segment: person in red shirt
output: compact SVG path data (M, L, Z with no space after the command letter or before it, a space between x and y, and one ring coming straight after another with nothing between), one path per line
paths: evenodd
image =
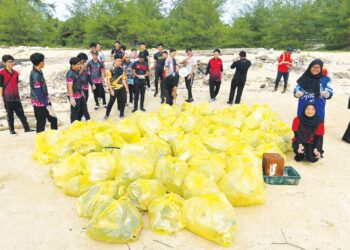
M312 103L308 103L305 107L303 112L301 116L294 118L293 122L292 129L294 133L293 144L292 144L295 155L295 160L299 162L305 159L308 161L313 163L318 161L322 156L323 151L322 148L323 139L324 131L324 124L321 120L316 113L316 106Z
M209 73L209 86L210 92L211 102L215 102L216 100L216 96L218 95L220 88L222 77L223 67L223 63L220 57L221 52L219 49L215 49L214 52L214 57L209 60L205 74L208 75Z
M285 93L287 89L289 75L289 71L292 66L292 60L291 55L294 50L293 48L288 48L287 51L280 55L278 62L278 71L275 83L275 86L274 91L277 91L279 83L282 77L283 77L284 81L284 88L282 92L283 93Z
M5 64L5 68L0 70L0 107L4 106L6 110L7 114L9 128L11 135L16 135L14 127L14 112L21 121L26 132L30 132L32 131L29 126L27 119L24 113L20 98L18 87L19 76L18 72L13 69L14 62L14 58L10 55L4 55L2 58L3 63Z

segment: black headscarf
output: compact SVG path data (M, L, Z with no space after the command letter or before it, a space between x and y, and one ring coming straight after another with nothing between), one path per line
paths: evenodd
M323 61L319 59L314 59L310 64L307 69L303 74L297 81L298 84L306 91L310 93L314 93L315 95L315 99L319 98L320 96L320 80L323 75L322 72L323 65ZM320 65L321 69L319 74L314 76L311 72L311 68L315 65Z
M309 103L307 104L306 104L300 117L299 116L300 123L298 131L298 138L301 142L302 143L309 143L310 139L313 138L319 125L321 122L321 120L315 111L315 115L311 117L308 117L305 113L306 108L310 105L314 107L316 112L316 107L314 103Z

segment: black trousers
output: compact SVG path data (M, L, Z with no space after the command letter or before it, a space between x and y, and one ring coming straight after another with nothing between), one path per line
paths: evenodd
M120 117L124 116L125 106L127 98L126 90L123 86L122 88L114 90L114 96L110 95L110 99L106 110L106 116L109 116L116 99L117 99L117 103L118 109L120 112Z
M71 112L70 117L71 123L72 123L77 120L80 121L81 121L83 116L85 116L86 112L89 115L89 114L87 111L87 106L86 101L84 97L78 98L80 99L75 98L76 106L74 107L70 105ZM86 120L90 120L90 115L89 118L89 119L86 118Z
M236 90L237 88L237 93L235 101L235 104L239 104L241 100L241 98L243 91L245 83L245 81L232 80L231 83L231 87L229 97L229 102L232 103L235 95Z
M315 147L311 144L307 143L303 143L304 148L304 152L303 154L299 154L298 151L298 145L295 141L293 144L293 148L295 155L295 160L299 162L304 160L305 159L310 162L314 163L318 161L318 160L315 156L313 152L314 148Z
M101 84L95 84L96 88L97 89L93 90L95 103L96 103L96 106L99 106L99 102L98 98L102 98L103 102L103 105L106 105L106 101L105 92L102 82Z
M147 77L145 77L148 89L149 87L150 89L150 79L148 75Z
M186 87L188 92L188 100L193 98L192 92L192 88L194 79L194 74L193 74L191 79L190 80L188 76L186 77L185 78Z
M7 117L9 129L10 131L14 131L14 112L20 120L23 126L23 127L26 131L30 129L28 124L27 119L24 113L24 111L22 105L20 101L4 101L6 112L7 110Z
M284 84L284 88L287 88L289 75L289 72L278 72L277 75L275 83L275 87L277 90L280 81L283 75Z
M134 109L138 109L138 102L140 98L140 107L144 107L145 93L146 89L145 82L143 81L136 81L134 85Z
M51 125L51 129L57 130L58 128L58 121L56 117L52 117L49 113L46 107L38 107L34 106L34 112L36 120L37 120L36 131L38 133L45 131L46 121L47 120L49 121Z
M347 128L347 129L344 134L342 138L342 140L348 143L350 143L350 121Z
M173 97L172 95L174 87L175 86L174 83L175 80L173 76L167 76L164 80L163 93L163 97L164 97L167 104L169 105L173 105Z
M161 83L162 79L163 76L161 75L163 74L162 69L157 69L156 67L155 72L155 80L154 78L155 89L156 93L158 93L159 87L159 80Z
M83 92L85 97L86 103L86 110L84 114L84 116L85 120L89 120L91 119L88 111L88 102L89 94L89 90L83 90Z
M129 102L132 103L133 102L134 92L134 86L135 85L131 84L129 86L128 84L129 92Z
M209 81L209 85L210 95L211 99L217 98L216 97L218 94L220 89L221 83L221 81Z

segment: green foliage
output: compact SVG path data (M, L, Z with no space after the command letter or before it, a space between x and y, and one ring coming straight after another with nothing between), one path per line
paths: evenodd
M233 19L232 24L225 24L221 19L225 0L172 0L170 8L166 0L75 0L68 8L71 17L63 22L53 18L54 5L46 4L41 0L0 0L0 44L19 45L86 47L91 41L99 41L105 48L113 46L115 38L121 41L129 48L135 39L146 42L149 47L154 47L157 43L162 42L168 47L182 48L189 47L201 49L207 49L229 47L271 47L279 49L289 46L306 49L321 45L326 49L335 50L350 49L350 0L256 0L252 6L247 6L242 10L241 14Z

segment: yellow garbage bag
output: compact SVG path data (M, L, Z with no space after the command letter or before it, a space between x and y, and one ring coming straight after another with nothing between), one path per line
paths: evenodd
M172 106L166 104L162 104L164 105L161 105L157 113L160 118L161 122L164 124L170 125L174 123L174 122L180 113L180 110L175 106L174 105Z
M116 171L115 180L122 182L126 184L130 183L139 178L148 178L152 177L153 173L154 167L151 163L144 158L140 156L134 155L125 155L127 156L122 156L120 157L118 166Z
M191 171L187 176L184 182L183 187L183 196L186 200L187 199L194 197L199 196L202 194L218 193L220 192L215 182L203 174L195 171Z
M51 177L54 179L54 183L59 187L63 187L65 183L69 181L70 179L74 177L85 173L86 163L84 156L76 152L69 157L65 159L58 164L53 166L50 170Z
M87 230L87 235L93 239L103 241L115 243L124 243L136 241L142 228L142 217L140 213L134 205L127 199L124 197L118 200L111 203L106 207L96 212L90 221Z
M92 186L85 192L81 195L79 197L76 204L77 210L79 216L84 217L91 218L95 210L99 205L103 201L107 201L110 199L119 199L125 192L125 187L121 184L114 181L107 181L105 182L100 182Z
M111 153L107 152L94 152L89 154L85 157L86 161L86 165L87 177L89 181L90 182L95 183L103 181L112 180L114 179L115 175L116 166L116 162L115 159Z
M99 132L95 134L94 133L94 138L98 144L101 148L109 147L113 146L114 142L113 138L111 134L107 132Z
M195 157L199 155L204 158L205 157L209 157L210 153L204 145L199 137L195 137L187 135L182 140L178 140L174 146L173 150L176 156L180 159L184 161L188 162L193 158L191 157Z
M190 170L194 170L205 175L205 176L209 178L215 182L219 181L225 172L225 162L224 162L217 157L211 156L209 158L205 159L206 158L201 158L201 156L194 156L189 162L189 166Z
M71 141L70 145L73 151L78 152L81 154L86 155L92 152L97 152L102 150L102 148L98 143L93 137L87 136L75 141Z
M257 205L265 203L265 193L264 184L261 167L260 168L248 165L239 166L233 167L231 172L225 174L219 183L219 188L226 196L233 206L240 206Z
M76 197L80 196L83 193L89 188L89 185L87 177L83 175L79 175L72 178L63 184L63 187L62 187L65 194Z
M197 234L205 238L213 241L225 246L229 246L232 244L236 229L236 215L234 209L223 194L219 193L220 194L204 194L200 196L188 199L184 203L184 207L183 211L185 227Z
M137 121L138 127L141 132L143 136L150 134L157 134L163 126L160 119L158 115L154 113L142 113Z
M126 194L130 201L139 209L146 211L151 202L155 199L165 194L166 192L165 188L159 180L155 179L146 179L140 178L133 182L128 186Z
M185 133L188 133L192 131L196 126L197 121L196 120L195 116L189 113L181 113L179 117L178 117L173 125L174 127L178 127L182 129Z
M124 138L126 142L130 143L134 143L140 140L141 136L141 134L135 122L129 118L125 118L117 123L116 127L120 135Z
M148 208L148 212L151 230L157 233L162 234L171 235L169 234L174 234L180 231L184 228L183 217L183 207L184 199L178 195L173 193L168 193L152 201Z
M35 146L34 150L32 154L32 158L37 161L41 164L47 164L55 162L57 159L56 155L53 150L58 143L59 141L59 136L60 132L56 130L47 130L49 131L42 132L37 134L35 138L35 143L34 141Z
M182 197L183 189L183 183L189 171L186 162L183 161L175 157L167 156L159 161L159 162L155 169L154 175L165 187L168 192L173 192L178 194Z

